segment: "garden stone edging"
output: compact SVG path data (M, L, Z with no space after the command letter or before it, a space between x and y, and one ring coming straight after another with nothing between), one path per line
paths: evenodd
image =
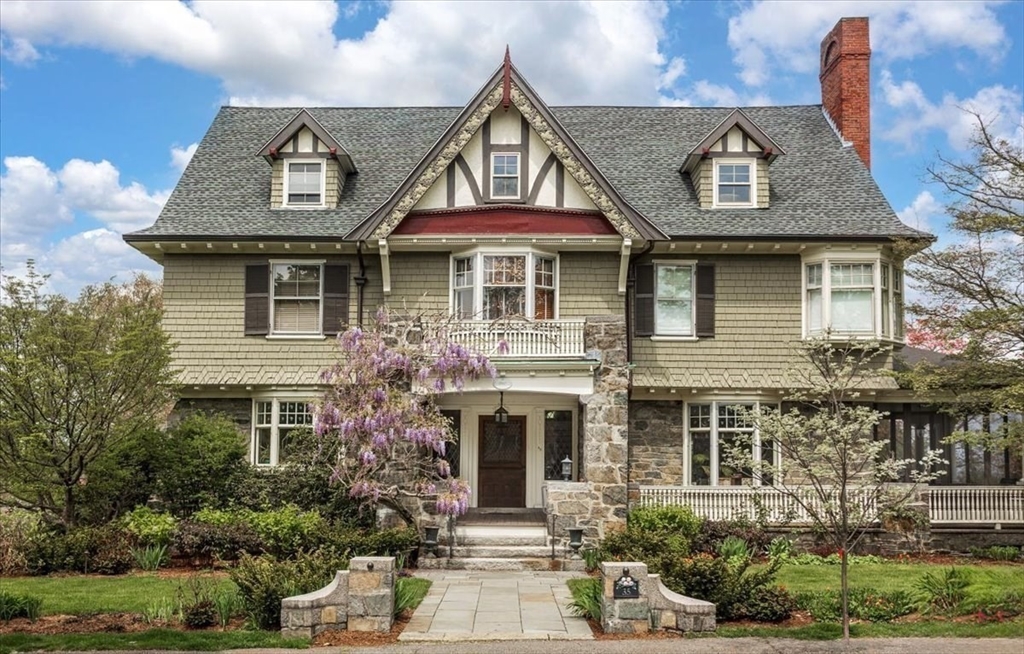
M394 557L355 557L350 561L349 570L339 570L330 584L318 590L302 595L281 599L281 635L285 638L310 638L326 630L343 630L389 632L393 624L396 574Z

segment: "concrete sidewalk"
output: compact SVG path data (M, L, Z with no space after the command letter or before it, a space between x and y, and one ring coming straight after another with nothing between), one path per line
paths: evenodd
M570 578L584 576L573 572L421 571L416 576L430 579L432 584L428 594L416 611L400 637L399 641L562 640L592 639L593 635L586 621L571 614L566 607L572 597L565 582Z

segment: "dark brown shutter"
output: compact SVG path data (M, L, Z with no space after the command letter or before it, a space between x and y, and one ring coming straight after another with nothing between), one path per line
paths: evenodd
M329 265L324 266L323 334L331 335L339 333L347 327L349 315L349 267L345 265Z
M270 268L268 264L246 265L245 276L245 305L244 334L249 335L265 335L269 333L269 296Z
M654 332L655 273L653 264L640 264L635 267L636 276L635 283L633 321L634 336L651 336Z
M696 269L696 337L713 338L715 334L715 264L697 264Z

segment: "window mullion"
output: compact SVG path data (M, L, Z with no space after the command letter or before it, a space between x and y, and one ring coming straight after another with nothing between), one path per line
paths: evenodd
M719 459L718 436L718 402L711 402L711 415L709 437L711 455L710 468L710 486L719 486Z
M279 448L279 444L280 404L279 400L275 398L272 402L271 437L270 442L270 465L276 466L278 462Z
M822 278L821 282L822 294L822 330L831 330L831 267L831 261L826 259L822 263Z

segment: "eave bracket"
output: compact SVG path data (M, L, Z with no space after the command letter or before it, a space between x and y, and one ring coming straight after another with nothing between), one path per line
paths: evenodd
M386 239L378 239L378 245L381 262L383 295L390 295L391 291L390 251L388 243Z
M626 292L628 269L629 262L632 246L632 240L629 238L624 238L622 244L620 254L620 263L618 279L618 293L623 296Z

